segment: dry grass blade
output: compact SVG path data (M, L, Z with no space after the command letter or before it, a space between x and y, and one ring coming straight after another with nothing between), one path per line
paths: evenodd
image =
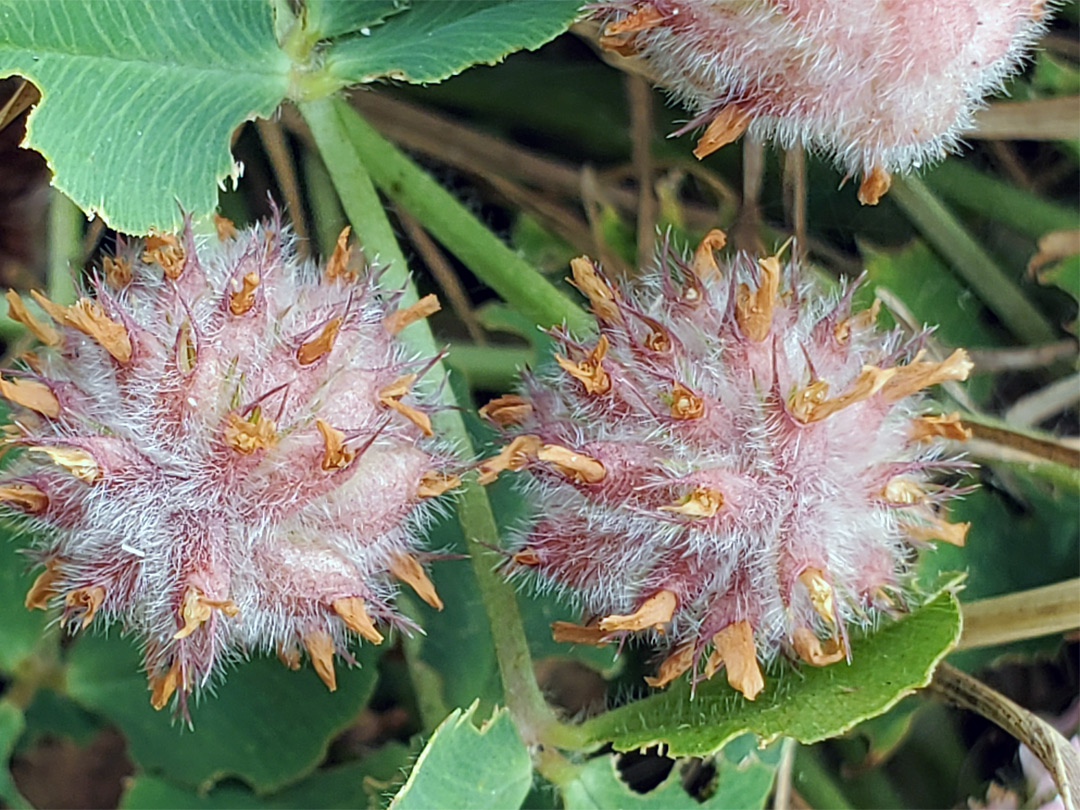
M653 95L649 84L642 78L628 75L625 81L629 103L631 120L632 161L638 189L637 232L637 251L639 259L650 257L656 238L657 202L652 185L653 166L651 153L653 110Z
M297 237L297 249L301 256L307 255L309 248L308 230L304 214L304 209L295 164L279 122L258 118L255 125L285 201L293 229Z
M963 605L963 632L957 649L983 647L1063 632L1080 627L1080 578L1052 585L974 602Z
M1045 721L974 678L944 662L939 665L929 686L929 690L958 706L975 712L999 726L1028 747L1041 762L1054 779L1065 807L1073 810L1077 808L1076 798L1080 792L1080 757L1063 736Z
M1059 361L1075 358L1077 351L1077 341L1070 338L1060 341L1028 347L1001 349L978 349L968 350L975 367L974 373L994 373L1005 371L1026 370L1043 368Z
M15 91L0 108L0 131L7 126L28 108L40 100L40 93L35 86L23 79Z
M1080 449L1049 435L1011 429L1004 425L992 423L972 414L965 414L963 420L965 425L971 429L975 440L979 440L1015 452L1014 454L1004 453L1005 458L1017 453L1074 468L1080 468ZM978 445L972 444L970 452L977 457L981 454L977 451Z
M1011 425L1022 427L1031 427L1080 403L1080 372L1060 379L1017 400L1004 415L1005 421Z
M969 137L983 139L1050 140L1064 140L1075 139L1080 128L1080 96L1070 96L1049 99L1015 102L996 102L977 114L975 129L965 134Z

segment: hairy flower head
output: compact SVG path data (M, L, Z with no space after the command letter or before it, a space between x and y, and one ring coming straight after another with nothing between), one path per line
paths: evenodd
M437 307L433 298L399 309L400 294L379 289L378 271L350 269L346 232L324 271L299 259L279 220L238 232L222 219L218 239L196 240L190 228L123 245L84 298L67 307L33 294L49 319L35 316L17 294L8 293L10 312L46 345L26 360L28 368L0 378L0 394L19 407L7 440L24 451L0 481L0 499L32 529L35 557L45 567L26 598L28 608L59 608L63 625L71 631L117 623L142 641L154 707L161 708L176 693L181 704L228 663L256 652L273 652L295 668L304 649L329 689L335 688L334 661L357 635L379 644L383 628L406 622L393 608L396 579L408 583L426 600L441 607L422 566L419 535L432 497L457 484L449 449L430 435L434 388L421 379L434 361L409 355L395 333Z
M919 344L876 329L877 307L853 315L850 289L840 298L826 294L775 255L755 262L743 255L720 265L713 254L725 243L722 232L712 231L688 260L664 246L658 266L629 285L615 285L586 257L573 261L573 282L590 299L599 333L587 338L557 328L555 364L527 377L520 392L490 402L481 412L509 434L504 450L480 464L481 481L490 481L505 471L526 470L521 475L536 517L509 552L509 569L573 600L585 614L584 624L555 623L555 639L601 644L643 633L670 653L649 683L662 686L689 669L695 680L725 667L730 683L752 700L764 684L759 663L786 654L817 666L848 656L848 626L863 626L908 603L914 549L932 539L962 544L967 525L947 523L940 505L952 492L933 483L931 472L954 463L941 458L940 437L963 438L968 434L955 416L926 416L918 391L935 383L965 379L972 365L962 349L941 360L931 359Z
M774 138L787 148L798 142L833 157L847 173L861 176L860 200L873 205L888 190L891 172L912 170L955 149L985 95L1001 88L1003 79L1016 70L1026 49L1043 30L1045 3L1020 0L867 0L856 5L838 0L610 0L590 4L604 28L601 45L624 55L640 55L652 76L698 114L682 131L708 124L694 152L700 159L748 131L756 137Z

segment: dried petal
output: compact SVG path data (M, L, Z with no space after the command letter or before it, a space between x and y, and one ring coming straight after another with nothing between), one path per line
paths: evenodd
M440 311L441 305L437 297L433 294L428 294L416 302L387 316L384 322L385 327L390 334L395 335L409 325Z
M316 630L306 634L303 639L304 645L308 652L315 670L330 692L335 692L337 687L334 660L335 646L332 638L326 631Z
M433 608L441 611L444 606L434 587L420 563L412 555L404 554L396 557L391 561L390 570L395 577L409 585L423 601Z
M722 249L727 243L726 235L722 230L714 228L707 233L695 249L691 266L696 276L704 281L710 281L720 276L720 271L714 254Z
M327 322L317 336L302 344L297 351L296 356L298 363L303 366L310 365L331 351L339 329L343 321L342 317L335 317Z
M749 125L751 118L749 112L739 105L735 104L729 104L718 112L699 139L693 151L694 156L700 160L739 138Z
M238 316L248 312L255 303L255 292L260 282L260 276L253 271L245 274L241 281L240 289L233 290L229 296L229 309L232 314Z
M587 257L583 256L571 260L572 284L588 298L593 312L600 320L616 323L622 323L623 319L616 303L617 299L613 290L601 277L592 261Z
M166 706L169 700L175 692L180 682L180 666L179 661L174 661L164 674L151 675L148 679L148 687L151 692L150 702L153 708L159 711Z
M952 380L960 381L966 380L974 366L965 349L956 349L949 357L940 362L925 361L921 360L924 353L920 351L909 364L895 368L896 374L881 390L882 396L889 402L897 401L929 386Z
M351 227L346 225L340 233L336 241L335 247L330 258L327 263L324 276L327 281L333 281L340 278L351 282L356 276L347 269L351 256L351 249L348 244Z
M823 642L809 629L805 627L795 628L792 639L792 645L796 652L802 660L814 666L825 666L839 661L845 657L845 652L841 643L835 638L829 638Z
M101 476L101 471L92 455L82 449L62 446L36 446L29 448L29 452L37 452L47 455L51 461L66 470L77 478L89 484L95 483Z
M938 437L960 441L966 441L972 437L972 430L964 425L961 420L959 412L953 412L947 415L935 415L921 416L912 420L909 433L909 437L914 441L928 441Z
M316 418L316 427L322 435L324 443L324 453L321 465L323 470L333 470L342 469L352 462L355 457L355 451L344 445L345 434L341 431L332 427L320 418Z
M58 569L58 560L51 559L46 562L45 569L38 575L25 596L24 605L29 610L48 610L50 599L58 593L54 586L61 578L61 574Z
M661 663L656 677L645 676L644 680L650 686L656 688L662 688L685 672L693 665L695 650L695 645L692 641L676 647L674 652Z
M502 427L521 423L532 413L532 407L519 395L504 395L491 400L479 410L481 416Z
M212 609L219 609L228 616L232 617L238 615L239 609L229 600L209 600L198 587L188 585L182 600L180 617L183 623L182 628L174 634L173 639L178 640L188 637L203 624L211 619Z
M803 422L813 422L822 420L850 405L867 399L882 390L898 372L897 368L882 369L871 365L865 365L849 390L842 395L829 399L822 398L828 387L820 381L797 393L790 406L793 414Z
M430 417L426 414L400 401L402 397L408 394L412 383L416 380L417 374L411 374L401 377L380 389L377 395L380 403L402 414L417 426L427 436L433 435Z
M485 460L478 465L478 482L485 485L495 481L499 472L506 470L518 470L522 468L532 460L536 458L541 446L539 438L534 435L523 435L517 437L507 445L496 455Z
M703 399L681 383L677 382L672 387L670 413L673 418L681 420L691 420L701 418L704 414L705 408Z
M176 281L184 271L186 255L184 250L180 245L177 238L174 234L164 234L158 235L152 234L146 238L142 257L142 261L148 264L157 263L162 267L165 277L172 281Z
M605 395L611 390L611 382L610 377L604 369L601 361L610 347L606 336L601 335L596 346L587 358L578 363L574 363L558 354L554 358L561 368L581 382L587 393L595 395Z
M48 508L49 500L46 494L33 485L26 483L16 483L8 485L0 485L0 502L10 503L27 512L34 514L40 514Z
M899 476L890 480L883 489L882 494L887 501L899 504L915 504L924 500L926 496L925 490L915 480Z
M265 450L275 446L277 439L275 422L263 416L260 409L256 408L248 418L242 418L235 410L229 413L224 430L224 438L226 443L236 451L246 455L250 455L258 450Z
M434 471L427 471L421 476L417 490L417 496L423 498L436 497L461 485L461 479L459 475Z
M962 548L966 541L966 535L971 526L970 522L950 523L938 518L932 518L929 523L921 524L907 524L902 527L907 535L914 540L923 541L940 540Z
M7 290L6 297L8 304L8 314L11 319L23 324L41 343L50 346L58 346L62 339L59 333L51 326L40 321L30 312L19 294L13 290Z
M764 687L764 681L757 661L752 629L747 620L741 620L726 627L713 636L714 650L706 664L706 674L709 678L721 665L725 666L728 683L744 695L747 699L753 701Z
M581 483L595 484L604 479L606 472L604 466L600 461L558 445L547 444L542 446L536 454L537 460L553 464L558 468L560 472L575 481Z
M367 612L364 600L356 596L350 596L336 599L332 601L331 606L349 628L376 645L381 644L384 639L383 635L379 633Z
M858 201L864 205L877 205L881 198L889 189L891 185L891 174L879 165L874 165L861 181L858 191Z
M127 286L132 280L132 271L130 261L124 257L120 256L116 257L104 257L103 262L103 267L106 283L114 289L121 289Z
M806 588L812 607L826 622L833 623L835 619L835 609L833 599L833 590L820 568L808 567L799 575L798 579Z
M57 418L60 413L60 405L55 396L47 385L35 381L18 379L5 380L0 376L0 396L14 403L30 409L50 418Z
M236 238L237 234L237 230L233 222L229 219L215 212L213 215L213 221L218 239L222 242Z
M659 510L694 518L710 518L716 515L724 503L723 495L719 490L707 487L697 487L693 492L681 499L674 505L659 506Z
M610 642L606 639L609 633L596 626L589 625L585 626L563 621L556 621L551 624L553 640L557 642L577 643L588 644L594 646L604 646Z
M767 337L771 329L774 305L776 301L780 279L780 267L778 255L758 260L761 271L761 284L753 294L747 284L739 284L736 304L735 317L742 333L751 340L761 342Z
M670 622L678 602L676 595L672 592L667 590L661 590L644 601L634 613L627 615L613 615L600 619L599 628L605 632L622 631L638 631L650 628L662 628L666 623Z
M80 628L84 629L89 625L97 611L104 601L106 593L103 586L93 586L75 589L67 593L65 597L65 607L76 611L80 610L84 611Z

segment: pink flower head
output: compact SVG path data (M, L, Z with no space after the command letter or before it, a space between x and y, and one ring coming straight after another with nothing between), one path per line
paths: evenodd
M914 548L933 539L962 544L967 525L947 523L940 504L954 492L932 482L931 471L958 463L940 459L942 437L961 439L970 435L955 416L926 416L918 391L939 382L965 379L972 365L963 349L934 361L919 344L876 329L877 310L851 313L852 287L841 297L826 294L775 255L755 262L743 255L719 265L713 252L724 245L723 233L713 230L688 260L663 246L657 267L629 285L616 285L587 257L572 262L574 283L590 300L600 333L579 337L557 328L555 364L527 377L520 394L499 398L483 408L484 416L506 430L510 440L499 454L480 463L481 481L490 481L505 470L522 470L535 519L510 551L509 570L573 600L584 611L585 624L555 623L555 639L601 644L643 633L670 653L649 683L660 687L690 669L694 680L726 667L728 681L751 700L764 685L758 662L786 653L813 665L826 665L849 655L847 627L868 627L881 615L907 605Z
M694 153L701 158L749 131L755 137L775 139L786 148L798 143L832 156L847 173L861 176L860 201L873 205L889 187L891 172L906 172L955 150L985 95L999 89L1043 29L1045 3L1031 0L866 0L857 4L839 0L611 0L590 4L605 26L601 44L624 55L640 54L654 79L698 114L680 132L708 123Z
M22 408L8 430L9 442L26 450L6 472L0 491L5 508L24 516L43 570L27 596L28 608L59 608L63 625L73 631L117 623L142 641L154 707L161 708L177 692L180 706L228 663L256 652L275 652L289 667L298 667L303 649L331 691L336 685L333 661L357 635L379 644L382 627L406 623L393 609L394 578L408 583L429 603L442 607L420 563L420 530L431 513L430 498L457 483L449 448L430 436L435 387L422 377L434 361L411 356L395 335L404 325L438 308L433 298L399 310L400 295L379 288L378 271L350 271L346 232L325 271L297 258L291 238L276 221L239 232L219 219L219 239L196 238L188 225L180 235L156 235L122 247L86 296L68 307L34 296L53 324L36 318L14 292L7 294L12 311L46 346L26 360L28 368L0 380L0 394Z

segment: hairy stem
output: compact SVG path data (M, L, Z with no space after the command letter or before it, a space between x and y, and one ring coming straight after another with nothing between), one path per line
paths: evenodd
M578 737L572 728L560 725L544 699L536 681L514 591L494 570L494 555L489 548L498 544L498 531L488 498L480 485L471 480L462 487L455 502L490 624L508 705L526 742L576 747ZM301 107L355 232L370 257L389 265L384 277L389 286L407 287L406 303L416 300L416 291L409 278L407 266L366 167L380 156L360 153L351 130L357 118L342 113L351 112L343 103L328 99L301 103ZM452 406L438 415L440 432L469 454L473 449L460 411ZM420 321L401 333L415 350L434 355L438 347L427 323ZM445 396L453 400L448 385Z

